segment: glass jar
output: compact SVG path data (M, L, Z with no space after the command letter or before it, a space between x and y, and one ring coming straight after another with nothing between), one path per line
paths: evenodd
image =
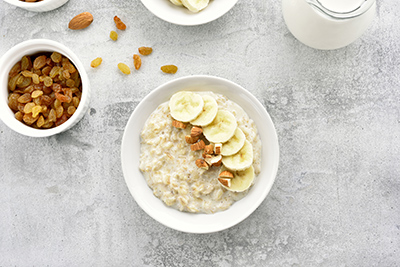
M376 9L376 4L375 0L282 0L282 9L284 18L287 26L290 31L298 40L307 45L314 48L327 50L332 49L337 49L348 45L353 42L361 36L369 26L375 17Z

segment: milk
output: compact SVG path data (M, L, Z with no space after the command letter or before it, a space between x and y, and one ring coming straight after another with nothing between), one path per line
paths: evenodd
M337 49L348 45L360 37L371 23L375 16L376 8L375 0L319 0L319 4L316 0L282 0L282 7L283 15L288 28L295 37L303 43L311 47L319 49ZM309 3L314 2L316 6ZM320 9L329 9L324 11Z

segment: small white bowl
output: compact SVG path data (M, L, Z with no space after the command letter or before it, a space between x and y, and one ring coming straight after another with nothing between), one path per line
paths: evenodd
M228 80L211 76L200 75L180 78L164 84L154 90L142 100L131 115L124 132L121 148L121 160L123 172L129 191L141 208L154 219L170 228L189 233L209 233L224 230L237 224L246 218L263 202L273 185L279 164L279 148L277 135L272 120L263 106L251 93L240 86ZM140 134L146 121L151 113L162 103L168 101L173 94L179 90L200 91L210 91L224 95L229 99L239 104L256 123L262 144L261 172L256 178L255 183L244 198L234 203L231 207L224 211L217 212L213 214L196 214L185 212L181 212L165 205L161 200L154 196L139 168L141 139Z
M3 0L6 2L15 6L25 9L29 11L38 12L44 12L48 11L53 10L65 4L69 0L45 0L38 2L27 2L16 0Z
M0 58L0 118L8 127L17 132L24 135L34 137L44 137L54 135L67 130L76 124L84 115L89 107L90 91L90 86L87 74L83 65L77 56L68 48L62 44L51 40L43 39L34 39L20 43L9 50ZM56 127L48 129L36 129L25 124L19 121L15 118L15 115L8 105L8 98L9 94L8 87L8 75L10 70L23 56L36 54L42 52L53 52L55 51L65 56L74 64L80 75L82 87L82 96L78 107L74 114L64 123Z
M174 24L188 26L199 25L207 23L217 19L226 13L236 4L238 0L211 0L208 6L204 9L197 13L193 13L186 8L182 6L177 6L173 4L168 0L140 0L146 8L156 16L163 20Z

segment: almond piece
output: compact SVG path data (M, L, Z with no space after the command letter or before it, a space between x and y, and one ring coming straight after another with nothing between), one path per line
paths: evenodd
M194 144L193 144L190 146L192 151L195 151L204 149L205 145L205 144L203 140L200 140L200 141Z
M199 138L200 137L193 137L189 135L187 135L186 134L185 139L188 144L193 144L197 142Z
M222 146L222 144L218 143L220 144L215 144L214 151L214 153L218 155L221 154Z
M217 155L217 156L206 157L205 160L211 167L211 165L215 166L219 166L220 162L222 162L222 157L221 155ZM218 165L215 165L216 164Z
M201 159L197 159L196 162L195 161L197 167L202 168L207 170L209 169L209 165L203 160Z
M218 180L223 186L224 184L224 186L229 188L231 185L231 179L223 178L218 178Z
M78 30L83 29L87 27L91 24L93 20L93 16L91 13L87 12L84 12L74 17L69 23L68 27L73 30Z
M184 123L179 121L173 120L172 125L177 128L184 129L188 126Z
M200 136L203 132L202 128L197 126L193 126L195 127L192 127L191 132L191 136L194 137Z
M232 179L234 177L232 173L229 171L224 171L219 174L219 178L227 178Z
M209 154L213 154L214 150L213 145L211 144L207 145L206 144L204 151L204 153Z

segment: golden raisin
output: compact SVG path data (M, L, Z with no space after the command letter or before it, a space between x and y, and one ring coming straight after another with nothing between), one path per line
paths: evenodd
M114 41L116 41L118 38L118 33L114 31L111 31L110 34L110 38Z
M73 115L75 113L76 109L74 106L69 106L67 110L67 112L69 115Z
M28 113L32 113L33 106L34 107L36 106L35 103L31 102L29 103L28 103L24 106L23 113L28 114Z
M135 54L133 55L134 65L136 70L140 70L139 69L141 66L141 59L139 55Z
M161 67L161 70L165 73L174 74L176 73L178 69L177 66L173 65L165 65Z
M55 122L57 118L56 117L56 111L53 109L51 109L49 113L48 118L50 122Z
M9 76L12 77L16 76L21 70L21 61L20 61L16 63L11 69L9 73Z
M47 66L42 69L42 74L48 76L50 72L52 69L52 67L51 66Z
M118 65L118 69L123 73L127 75L131 73L130 69L127 65L123 63L119 63Z
M42 106L38 105L37 105L33 107L32 110L32 115L34 118L38 116L38 115L42 110Z
M62 55L60 53L54 52L53 52L51 56L51 60L56 63L60 63L62 59Z
M18 98L18 102L21 103L27 103L31 101L31 95L28 93L26 93L24 94Z
M32 63L30 59L30 57L24 56L21 60L21 70L25 70L33 68L32 67Z
M23 113L19 111L15 113L15 117L18 121L22 121L23 117Z
M151 47L139 47L138 50L141 55L150 55L152 52L153 51Z
M40 77L36 74L33 74L32 76L32 80L34 84L39 84L40 83L39 78Z
M43 95L43 91L39 90L36 90L32 92L31 95L32 98L36 98Z
M38 57L34 60L33 64L33 68L38 70L39 69L43 68L46 64L46 59L47 59L45 55L43 55Z
M28 125L30 125L34 123L38 118L39 117L33 117L31 113L29 114L24 114L23 119L24 122Z
M71 79L69 79L66 81L66 85L70 88L74 87L75 83L75 81Z
M97 59L92 60L91 65L92 68L96 68L101 65L102 61L102 58L100 57L95 58ZM72 76L71 78L73 78Z
M44 117L42 116L40 116L36 123L36 124L40 129L42 127L45 122Z
M116 25L117 29L121 30L125 30L126 28L126 26L117 15L116 17L115 15L114 20L114 21Z
M46 76L43 80L45 86L48 87L52 86L53 82L53 81L50 77Z

